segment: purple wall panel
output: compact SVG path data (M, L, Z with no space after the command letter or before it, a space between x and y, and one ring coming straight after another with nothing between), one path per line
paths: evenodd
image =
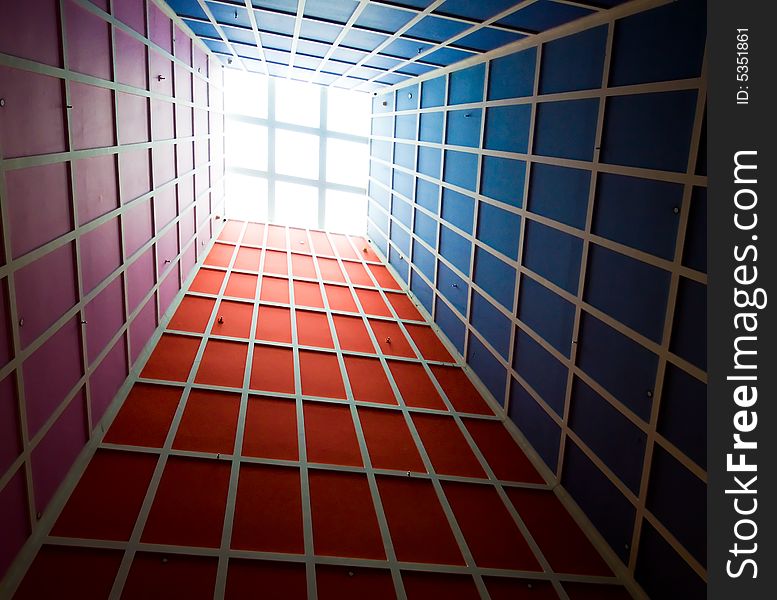
M82 73L88 74L106 80L111 80L111 64L110 29L108 25L103 19L76 5L72 0L65 3L65 13L67 25L67 38L68 64L70 69Z
M4 473L18 456L22 449L20 437L18 431L18 415L15 378L12 373L0 382L0 473Z
M152 208L149 198L135 203L124 213L123 220L123 227L126 257L130 257L144 244L150 240L153 235Z
M148 97L118 92L118 130L119 138L122 144L138 143L150 141L149 134L149 118Z
M167 58L157 51L149 48L150 56L150 66L149 70L150 78L150 90L164 95L173 96L173 91L172 77L173 69L172 62Z
M20 468L5 487L0 492L0 529L3 533L0 543L0 573L4 573L11 563L30 533L28 508L25 481L24 469Z
M172 26L171 21L154 3L148 2L149 24L149 36L152 41L172 54Z
M154 181L155 187L175 179L176 174L176 161L174 145L172 143L154 148L152 152Z
M83 374L81 362L80 339L80 319L73 318L69 321L24 362L22 369L25 388L25 401L27 414L29 438L35 436L43 425L71 390Z
M113 146L115 141L113 112L114 112L112 91L104 88L71 82L71 100L73 108L71 112L72 134L73 146L75 150L102 147Z
M156 316L156 309L154 297L152 296L130 325L130 337L131 359L133 365L146 344L151 337L157 325Z
M145 13L144 6L145 0L121 0L114 3L114 13L117 18L141 34L145 34Z
M179 99L191 102L192 100L192 74L180 65L175 65L176 80L175 84L176 88L176 97Z
M66 149L66 140L64 122L64 87L60 79L0 66L0 84L6 104L0 114L0 145L6 158L61 152Z
M177 267L163 280L160 286L159 296L160 300L160 313L164 314L172 303L173 300L180 289L180 282Z
M176 105L176 125L177 137L191 137L193 134L193 113L192 115L193 108L181 105Z
M196 255L195 244L188 245L182 255L181 262L181 271L186 277L190 273L194 266L196 261Z
M93 230L81 236L80 240L82 280L83 290L85 294L89 293L102 281L121 265L121 251L119 223L118 218L114 218Z
M169 231L164 234L157 244L157 255L158 273L163 273L166 268L168 268L171 263L179 253L177 234L177 229L174 225Z
M12 335L9 322L7 295L7 280L3 278L0 282L0 368L6 365L12 357Z
M23 268L15 273L15 288L19 319L23 319L24 324L20 329L21 346L25 348L77 302L73 245L70 243L59 248Z
M208 167L200 166L195 173L195 194L198 199L202 194L206 192L209 187L209 172ZM196 147L199 151L200 156L204 151L207 157L207 151L202 149L202 145L197 142ZM197 164L202 164L202 156L200 159L196 159Z
M156 231L159 231L172 220L174 219L177 213L176 200L176 193L175 186L168 186L155 194L154 201Z
M146 46L123 31L116 29L115 41L116 45L116 81L142 89L146 89L147 83L146 52ZM125 3L121 2L117 5L122 5Z
M109 11L109 0L90 0L91 3L98 7L107 12Z
M86 306L85 313L87 324L85 328L86 333L87 351L88 359L90 366L114 335L120 329L124 322L122 277L117 277Z
M138 150L130 152L124 152L119 155L119 164L121 176L120 184L121 202L124 204L150 191L151 187L150 172L150 152L147 150Z
M170 139L175 137L174 132L174 104L163 100L151 99L152 129L152 140Z
M195 113L194 132L196 136L200 136L207 135L208 131L208 112L204 109L195 109Z
M14 257L20 256L70 231L72 226L68 163L57 163L49 165L14 170L6 172L7 200L12 252ZM46 214L46 220L40 220L40 214Z
M177 172L179 176L183 175L194 169L194 146L193 142L184 142L177 144Z
M185 63L191 66L192 52L192 40L180 29L176 26L174 26L175 36L175 56Z
M207 83L203 80L200 77L194 78L193 86L194 92L194 103L198 106L203 106L203 107L207 105Z
M207 78L208 75L208 66L207 55L203 52L201 48L193 44L192 51L192 65L195 71L197 71Z
M92 423L97 424L103 416L106 410L111 403L127 376L127 360L124 336L121 336L113 347L105 357L90 379L90 392Z
M84 224L118 207L119 203L116 169L116 155L111 154L92 157L75 161L76 192L79 224Z
M42 512L46 507L88 439L84 396L82 389L76 395L57 421L48 432L32 453L32 469L36 511Z
M3 2L3 17L0 21L0 51L11 55L56 66L61 66L60 28L56 0L26 0L22 2Z
M148 292L153 286L155 281L153 252L151 248L141 255L138 259L129 266L127 270L127 282L128 308L129 312L133 312L139 305Z
M195 232L195 214L193 209L181 214L181 219L179 222L179 227L182 245L185 245L193 236Z

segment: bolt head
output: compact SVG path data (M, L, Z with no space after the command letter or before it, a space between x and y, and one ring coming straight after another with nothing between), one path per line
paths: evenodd
M0 98L0 107L4 107L6 103L6 100L4 98Z

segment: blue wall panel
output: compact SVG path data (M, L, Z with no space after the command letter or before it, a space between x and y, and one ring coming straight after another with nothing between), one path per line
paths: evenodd
M520 240L520 216L489 204L481 203L479 208L477 238L481 241L510 258L517 259Z
M566 366L559 361L528 334L517 327L515 338L513 358L513 367L516 371L543 399L559 416L563 416L565 400L568 370Z
M603 25L544 44L542 51L542 65L540 83L540 93L546 94L596 88L601 87L608 27Z
M408 282L408 269L409 269L407 261L400 255L394 247L389 247L389 263L397 272L402 280L406 283Z
M478 293L473 290L470 320L471 324L502 357L508 359L511 329L510 320L486 299Z
M375 157L390 162L392 157L392 142L374 139L370 141L370 151L371 157Z
M523 264L531 270L571 293L576 295L578 287L583 243L581 239L562 232L534 221L528 221L525 228L525 246L523 256Z
M568 357L570 353L572 333L574 318L574 306L570 303L542 285L528 277L522 276L519 298L518 317L560 352Z
M415 218L413 228L415 234L431 246L436 248L437 242L437 221L416 208L415 213Z
M403 115L396 115L395 132L396 137L406 139L415 140L417 135L416 129L417 127L417 114L401 114Z
M657 431L703 468L707 467L707 410L706 385L697 379L670 363L667 362L662 391L662 397L657 427Z
M580 229L584 229L586 219L591 176L590 172L585 170L534 163L531 169L528 209L532 212Z
M540 103L537 107L537 121L535 127L535 138L534 151L539 155L590 161L593 157L599 103L599 99L583 99Z
M516 380L512 379L510 389L508 416L520 429L549 468L555 472L558 460L561 429L543 409Z
M442 143L444 112L429 112L420 114L419 134L419 139L422 141L436 143Z
M686 231L683 259L683 265L706 273L707 269L707 193L706 188L693 187L688 220Z
M368 215L379 229L386 235L388 234L389 226L389 214L377 207L376 203L370 202L368 205Z
M418 148L418 170L419 172L439 180L440 172L442 151L438 148L426 147L422 146Z
M436 266L436 260L435 255L424 247L421 243L414 239L412 246L413 252L412 261L418 268L430 281L434 281Z
M415 146L410 144L396 143L394 149L394 163L412 170L415 168Z
M396 91L396 111L409 110L418 108L419 96L419 87L417 83L416 85L406 86L401 88Z
M397 192L410 199L413 197L414 176L398 169L394 169L393 178L393 189Z
M370 181L368 185L369 195L373 200L388 211L390 210L391 193L390 190L372 181Z
M440 238L439 251L442 257L446 258L450 262L463 273L468 277L470 274L470 265L471 243L467 239L456 233L447 227L443 226L440 229Z
M486 112L484 145L486 149L522 153L526 153L528 148L528 139L531 116L531 105L519 105L488 108Z
M482 160L481 177L481 194L508 204L518 207L523 206L523 196L525 183L526 165L525 161L489 156L484 156Z
M476 154L450 150L445 150L445 160L443 177L444 181L475 192L477 179L477 170L478 158Z
M417 181L416 194L416 202L421 206L435 213L438 213L439 195L439 186L418 177Z
M707 362L707 329L706 325L707 309L707 289L705 285L689 279L680 277L671 338L670 350L698 367L706 370Z
M536 48L533 47L522 51L492 60L490 64L488 99L495 100L529 96L533 95L534 77L536 62Z
M450 105L477 102L483 100L485 69L485 62L474 66L452 72L449 76L449 83L448 104Z
M404 257L408 256L410 251L410 241L411 241L409 233L396 222L393 222L391 227L390 238Z
M391 215L397 220L409 228L411 223L412 208L411 204L394 195L392 201Z
M377 246L383 254L384 256L388 254L388 243L387 238L377 227L370 223L367 231L369 237Z
M473 229L474 209L475 202L472 197L444 188L442 195L441 217L449 223L470 234L471 234Z
M414 271L411 275L410 289L420 302L424 306L428 312L432 313L432 304L434 295L431 287L424 282L422 278L417 275Z
M436 301L436 306L435 321L440 327L443 332L454 345L460 353L464 353L464 344L466 329L465 323L438 297Z
M467 109L463 110L448 111L447 115L446 138L446 144L460 146L464 146L478 148L480 143L480 136L482 113L481 109Z
M504 395L506 383L507 371L500 363L496 357L474 336L470 336L467 358L468 363L495 398L500 404L504 404Z
M439 261L438 268L437 288L441 294L450 301L462 316L466 316L468 304L468 296L469 284L443 263Z
M474 282L506 308L512 312L514 298L516 278L516 269L480 247L476 247L474 261Z
M643 520L637 563L635 570L635 578L652 598L682 598L690 600L705 600L707 596L707 584L676 552L648 521Z
M373 135L388 137L392 137L394 125L394 119L390 115L385 117L374 117L372 120L372 124L371 131Z
M374 160L370 161L370 175L387 186L391 187L391 168Z
M445 99L446 77L443 76L432 79L423 82L421 90L421 108L425 108L441 106L445 103Z

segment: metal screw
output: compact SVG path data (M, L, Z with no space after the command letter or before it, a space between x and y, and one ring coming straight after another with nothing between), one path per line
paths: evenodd
M4 107L6 103L6 100L4 98L0 98L0 107Z
M409 92L408 95L408 99L412 99L413 97L413 96L412 92Z
M458 288L458 284L457 283L453 283L450 285L454 288Z
M354 572L353 571L349 571L348 574L349 577L353 577L354 576Z
M465 113L464 117L466 118L470 118L471 117L471 113Z
M383 101L382 102L382 106L387 106L387 101L385 100Z
M652 390L648 390L647 392L647 396L648 398L652 398L653 396L653 392Z
M157 76L158 81L161 81L166 79L165 76L164 76L160 74L160 75Z
M417 52L419 54L423 51L422 47L418 47Z
M161 560L162 563L164 564L168 562L168 558L166 557L162 557Z
M72 109L73 107L73 106L68 104L67 106L66 104L66 109Z
M223 316L219 316L218 321L219 324L223 324L224 323L224 319Z
M390 337L386 337L385 341L388 345L389 344L391 343L391 339Z
M165 264L171 263L171 260L169 259L165 259L164 261L164 265Z
M674 214L679 214L680 210L680 208L676 206L673 209Z
M411 476L411 472L409 471L407 471L407 476L409 477Z
M81 324L86 324L89 322L86 320L81 320Z
M24 320L25 319L21 318L19 320L19 325L20 327L24 325Z
M36 519L41 519L42 515L42 513L41 512L37 512L36 515Z

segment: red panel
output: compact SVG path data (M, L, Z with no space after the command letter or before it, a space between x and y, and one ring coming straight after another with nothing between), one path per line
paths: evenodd
M393 600L397 598L390 571L381 569L360 567L324 565L318 564L316 568L317 595L319 600L363 600L367 598L371 600Z
M392 318L394 317L378 291L361 289L356 289L356 294L365 313L369 315L382 316Z
M412 358L416 358L416 355L396 321L388 321L373 319L369 319L370 326L375 334L380 350L386 355Z
M286 239L286 228L281 226L272 225L268 225L267 246L269 247L287 250L288 246Z
M183 388L170 387L140 383L136 383L125 400L121 408L105 436L104 441L108 443L134 445L161 448L164 444L173 417L178 405Z
M552 491L512 488L506 488L507 494L554 571L560 573L611 576L612 572L588 539Z
M492 600L558 600L558 595L550 582L541 580L494 577L485 577L484 581Z
M81 600L100 600L109 597L112 586L123 556L123 551L53 546L46 545L41 548L13 597L20 600L39 600L45 598L77 598Z
M239 395L201 390L193 390L188 397L182 418L172 446L177 449L213 453L232 454L234 449L238 415L240 404L240 399Z
M252 597L261 589L262 598L268 600L307 600L307 589L305 565L299 563L250 560L230 559L229 563L225 594L225 600L244 600Z
M441 410L447 410L432 381L421 363L400 361L389 361L388 365L402 396L405 405L416 408L427 408Z
M256 338L261 340L285 343L291 344L292 340L290 313L290 309L286 308L261 305L258 310L256 333Z
M241 464L231 542L231 548L246 550L303 554L304 548L302 513L302 504L299 468L262 465Z
M104 450L98 450L93 457L53 528L52 535L96 539L129 540L157 462L155 455Z
M401 289L401 287L384 265L368 264L368 267L374 276L381 288L397 290Z
M346 283L346 281L342 271L337 261L333 259L323 258L318 258L317 260L321 274L322 279L326 281L331 281L341 283Z
M190 371L196 354L200 344L200 339L186 336L163 334L142 371L141 376L146 378L176 381L186 381Z
M348 236L353 246L361 253L361 257L365 260L378 262L380 259L370 246L368 241L363 237L357 236Z
M217 557L192 556L169 553L165 554L138 552L134 558L122 594L122 598L140 598L152 600L162 600L172 598L185 598L189 600L208 600L212 598L215 586L218 561Z
M335 354L307 351L300 351L300 366L302 386L302 394L313 396L336 398L345 398L345 392L340 374L338 361Z
M292 271L294 277L300 277L314 279L318 279L318 278L312 256L301 254L291 253Z
M374 287L374 284L372 280L369 276L362 263L347 261L343 261L343 266L351 282L355 285L360 285L370 287Z
M260 299L265 302L274 302L278 303L289 304L289 281L285 279L263 276L261 283Z
M231 221L226 221L222 230L218 237L219 240L234 243L238 243L243 229L244 223L241 221Z
M119 29L115 29L116 49L116 78L117 82L133 86L137 88L146 89L147 83L146 60L146 46L142 43Z
M317 308L324 308L323 300L321 294L320 288L318 283L305 282L299 281L293 281L295 303L298 305Z
M413 415L413 420L434 468L436 472L448 475L456 475L468 477L485 477L485 473L459 428L454 419L450 417L417 413Z
M330 238L337 251L338 254L341 258L359 260L359 257L356 253L345 235L337 234L330 234Z
M542 569L498 494L493 486L452 482L443 482L443 489L450 503L476 564L481 567L487 567L538 571Z
M264 237L264 224L248 223L246 229L243 240L243 244L248 244L258 246L262 246Z
M350 288L343 286L325 284L325 291L329 305L331 310L336 311L355 312L359 312L354 301Z
M616 585L602 585L585 583L569 582L565 582L563 586L568 595L571 600L630 600L632 597L624 588Z
M254 348L250 385L252 389L275 392L295 394L293 353L292 349L257 345Z
M195 382L230 387L241 388L243 384L248 345L243 343L217 340L209 340L197 372Z
M344 358L350 384L354 398L357 401L396 405L397 403L395 396L382 365L378 359L353 356L345 356Z
M337 334L340 347L344 350L362 352L373 354L375 351L374 346L363 320L361 317L351 317L334 315L333 320Z
M225 291L225 296L254 300L256 296L256 289L258 281L258 277L254 275L234 272L230 274Z
M267 273L288 276L288 270L287 253L269 250L265 252L264 269L264 273Z
M349 405L326 403L306 402L303 404L304 410L307 462L356 466L363 466L361 454Z
M426 472L424 466L402 412L393 410L358 408L360 421L367 445L372 466L379 469L389 469L403 471Z
M225 268L229 266L236 246L218 243L215 243L205 259L204 264L212 266L216 266Z
M173 456L168 459L142 536L142 542L218 548L220 544L231 466L227 461L193 459Z
M118 106L118 125L119 137L122 143L137 143L149 141L148 116L149 108L148 97L121 92L117 92Z
M388 293L387 291L386 296L400 319L423 321L423 318L417 308L406 294L398 293Z
M189 289L192 291L197 292L215 295L219 294L226 272L205 268L201 268L195 277Z
M427 360L431 360L443 362L454 362L454 360L431 327L423 325L406 324L405 326L409 334L419 349L423 357Z
M326 313L298 310L296 312L297 332L298 342L300 345L334 349L334 346Z
M498 421L477 419L464 419L465 425L497 477L504 480L534 483L546 483L520 448L502 423Z
M70 0L65 4L65 16L67 24L67 39L68 65L71 70L91 75L106 80L111 80L111 64L110 31L109 27L103 19L77 6L74 2Z
M289 236L292 250L302 252L310 252L310 247L306 231L302 229L294 228L289 228Z
M320 555L353 557L384 560L385 554L367 478L363 474L310 470L309 477L315 553Z
M185 295L178 308L168 324L167 328L171 330L176 330L200 333L204 333L213 310L215 303L214 299Z
M238 251L234 266L235 269L258 272L261 258L261 251L257 249L240 247Z
M462 369L458 367L449 367L437 365L431 365L432 371L456 411L460 412L491 415L493 413Z
M23 3L4 3L4 13L3 18L0 22L0 52L23 58L56 66L61 66L61 54L60 27L56 0L28 0Z
M211 332L212 335L217 335L248 339L250 335L251 324L253 313L253 304L249 303L224 300L220 304L217 313L216 321L213 325Z
M296 403L292 400L258 397L250 397L248 402L244 433L242 455L247 456L284 460L299 460L298 447Z
M424 600L434 597L441 597L447 600L479 600L481 597L473 579L468 575L433 573L409 571L401 573L408 600Z
M310 231L311 238L313 247L317 255L334 256L334 251L328 240L326 233L319 231Z

